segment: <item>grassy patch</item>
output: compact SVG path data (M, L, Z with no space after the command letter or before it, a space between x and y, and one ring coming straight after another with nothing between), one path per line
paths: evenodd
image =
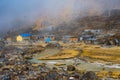
M37 58L40 60L48 60L61 59L67 59L75 57L79 55L79 51L75 50L65 49L67 50L63 50L58 53L54 55L43 58Z
M84 49L82 54L81 57L87 57L93 59L106 61L111 62L120 63L120 48L116 47L112 47L114 48L88 48Z

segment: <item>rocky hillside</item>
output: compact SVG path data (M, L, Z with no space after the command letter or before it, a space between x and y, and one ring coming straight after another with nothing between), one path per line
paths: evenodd
M28 25L31 27L27 27L17 30L8 32L7 35L17 35L21 33L28 33L37 34L41 34L41 32L44 33L54 34L59 36L66 35L72 35L77 36L85 29L101 29L105 31L103 32L107 32L112 31L114 33L119 33L120 27L120 15L114 15L108 16L101 15L97 16L88 16L81 18L77 17L79 18L73 20L69 22L64 21L61 23L56 25L55 23L57 22L53 23L55 24L51 23L51 21L52 21L54 20L50 20L50 22L48 20L46 21L45 22L46 18L44 21L44 23L40 23L43 21L39 20L34 23L36 24L30 25L32 26ZM47 27L45 26L50 26L51 24L55 26L54 29L45 32L44 29L42 32L39 28L39 27L42 28Z
M118 16L111 16L107 17L101 16L90 16L92 17L88 16L83 18L79 18L75 20L70 22L71 23L65 23L58 26L54 31L55 34L61 34L61 35L65 34L69 34L77 36L78 35L83 31L81 30L88 29L101 29L105 31L105 32L108 31L106 32L112 31L114 33L119 33L120 27L120 15L116 15Z

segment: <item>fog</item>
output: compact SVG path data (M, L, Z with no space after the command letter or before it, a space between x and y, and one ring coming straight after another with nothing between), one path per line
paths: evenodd
M15 28L26 27L26 25L28 25L35 24L33 23L40 19L41 20L51 20L56 23L60 23L62 21L68 21L77 17L81 17L91 15L97 15L102 14L105 10L116 9L120 9L120 0L0 0L0 31L8 30L12 28ZM20 25L21 24L23 25Z

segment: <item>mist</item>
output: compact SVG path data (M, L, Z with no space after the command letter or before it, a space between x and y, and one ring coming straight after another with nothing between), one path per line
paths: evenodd
M28 27L33 24L38 20L48 20L52 21L52 24L56 24L61 23L64 21L69 21L77 17L81 17L90 15L90 16L94 15L98 15L103 13L106 10L116 9L120 9L120 0L0 0L0 31L8 30L12 28L12 29L15 28Z

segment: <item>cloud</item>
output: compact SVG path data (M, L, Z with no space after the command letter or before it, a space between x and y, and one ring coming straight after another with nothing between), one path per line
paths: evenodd
M13 27L13 25L16 20L21 21L25 21L25 23L31 24L35 22L36 20L40 18L44 18L47 17L47 19L58 20L64 21L69 20L73 18L73 16L80 15L82 16L89 15L101 14L103 11L111 9L120 9L120 4L119 6L120 0L0 0L0 30L4 29L2 28L4 27L8 29L12 27ZM14 27L16 27L15 25Z

